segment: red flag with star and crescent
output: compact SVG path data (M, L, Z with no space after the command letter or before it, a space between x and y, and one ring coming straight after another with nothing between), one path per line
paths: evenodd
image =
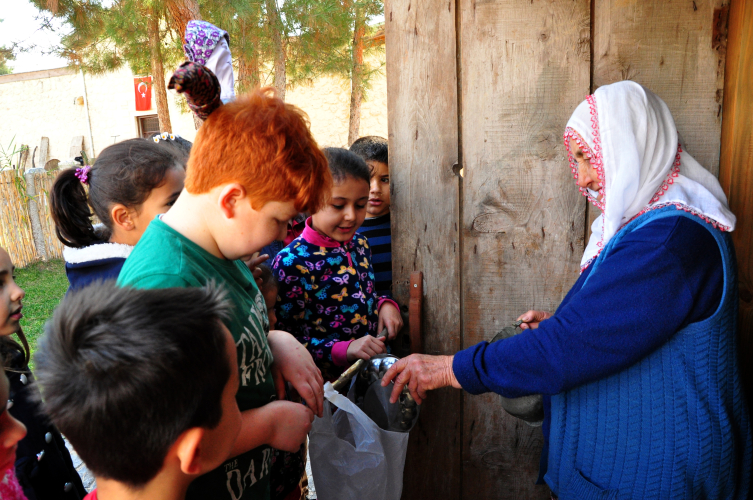
M151 75L146 77L142 77L134 78L135 102L135 107L136 111L146 111L151 110L151 95L152 79Z

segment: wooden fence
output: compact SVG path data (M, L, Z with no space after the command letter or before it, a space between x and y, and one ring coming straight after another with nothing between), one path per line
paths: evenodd
M49 207L49 192L58 171L46 171L41 168L29 169L23 177L16 170L10 169L0 171L0 246L8 252L15 267L24 267L35 261L62 258L63 246L57 238Z

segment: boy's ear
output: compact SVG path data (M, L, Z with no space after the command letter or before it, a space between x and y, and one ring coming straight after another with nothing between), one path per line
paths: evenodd
M224 216L229 219L234 217L240 205L240 201L246 198L246 190L240 183L231 183L224 186L220 191L218 200L218 204Z
M119 227L126 231L130 231L135 228L135 224L131 216L132 212L128 208L122 204L117 203L112 206L111 211L111 218L114 224Z
M194 427L187 430L180 435L174 444L173 448L179 460L181 471L187 475L197 475L207 471L203 470L201 452L201 444L205 433L205 429L198 427Z

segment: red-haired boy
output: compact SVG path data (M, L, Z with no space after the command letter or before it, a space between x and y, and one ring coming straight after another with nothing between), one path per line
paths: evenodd
M185 189L168 212L152 222L126 262L119 276L119 284L141 288L158 288L203 286L212 281L222 285L233 305L233 312L225 322L236 343L240 382L236 398L242 413L242 427L230 458L218 468L193 482L187 494L187 499L269 499L270 447L296 452L304 441L315 413L322 414L322 377L308 353L289 333L269 330L265 302L250 271L242 261L275 239L284 238L289 219L303 211L316 212L328 196L332 181L325 157L312 137L305 117L299 110L275 97L270 90L260 90L214 111L198 132L187 167ZM275 398L284 392L284 380L289 381L306 401L307 406Z

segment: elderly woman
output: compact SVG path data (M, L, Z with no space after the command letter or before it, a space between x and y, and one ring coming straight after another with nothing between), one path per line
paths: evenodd
M545 480L555 496L565 499L648 499L663 498L746 499L750 485L752 445L750 421L742 390L737 357L737 306L736 263L729 233L736 223L717 180L692 158L681 146L672 116L663 100L634 82L627 81L601 87L578 106L568 123L564 137L573 174L582 193L604 213L592 225L592 234L581 262L581 275L554 314L531 310L521 316L525 333L491 344L484 342L448 357L413 355L395 364L384 377L383 386L395 378L394 399L405 384L420 403L428 390L451 385L475 394L492 391L509 398L538 393L545 394Z

